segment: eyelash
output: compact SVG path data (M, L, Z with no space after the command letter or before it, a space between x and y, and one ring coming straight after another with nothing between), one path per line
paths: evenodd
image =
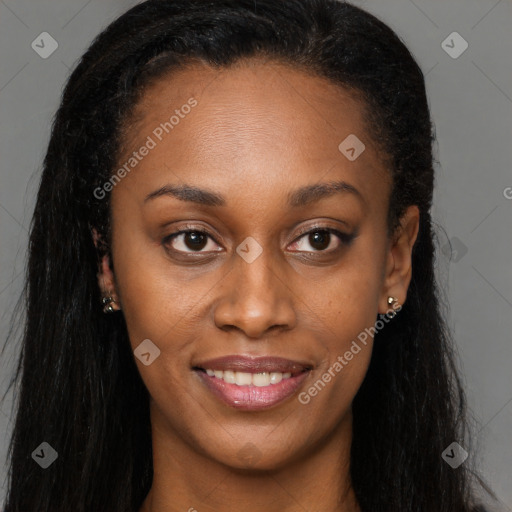
M356 236L356 234L348 234L327 226L314 226L299 233L292 243L296 242L305 236L313 233L322 232L333 234L338 237L342 246L348 246ZM162 241L163 245L168 245L172 240L182 234L196 233L204 235L213 240L218 246L219 244L210 233L202 229L195 228L194 226L186 226L186 228L170 234L165 237ZM297 252L305 252L311 254L327 254L334 253L342 248L340 247L333 250L301 251ZM182 251L173 249L173 251L180 254L203 254L202 251ZM213 251L217 253L221 251Z

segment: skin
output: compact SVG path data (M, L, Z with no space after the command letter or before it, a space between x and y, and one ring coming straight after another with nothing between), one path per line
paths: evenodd
M390 176L364 124L360 100L330 82L282 64L252 59L219 71L196 63L156 81L145 92L126 130L121 165L146 141L148 135L193 96L198 103L133 169L112 191L112 263L104 257L97 280L103 292L111 291L124 315L133 349L149 338L162 352L148 367L135 359L144 382L149 390L155 479L140 512L189 511L231 512L236 504L245 511L360 511L348 474L352 431L351 404L366 374L373 344L372 338L308 404L301 404L296 395L266 410L246 412L233 409L215 398L191 369L192 363L230 354L278 356L311 364L313 368L299 391L306 391L349 349L353 340L390 308L387 299L391 295L404 304L411 276L411 252L418 233L419 210L411 205L401 220L401 228L393 239L386 237L386 220L390 190ZM359 190L362 198L347 192L337 193L297 208L286 205L287 194L301 186L342 179ZM165 185L187 183L225 195L225 206L205 206L166 195L145 202L146 195ZM298 231L319 226L358 234L348 246L333 234L319 251L313 238ZM186 263L187 254L194 253L193 241L181 235L165 245L163 237L189 227L210 232L193 263ZM367 147L355 161L349 161L337 147L350 134L355 134ZM234 249L250 235L264 250L251 264L242 259Z

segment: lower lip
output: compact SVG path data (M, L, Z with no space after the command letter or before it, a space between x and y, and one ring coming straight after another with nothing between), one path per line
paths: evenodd
M222 379L208 376L207 373L200 370L195 370L199 376L213 394L219 398L226 404L237 409L248 410L256 410L269 408L285 400L295 394L297 390L311 371L305 371L289 378L281 380L278 384L272 384L263 387L253 386L240 386L228 383Z

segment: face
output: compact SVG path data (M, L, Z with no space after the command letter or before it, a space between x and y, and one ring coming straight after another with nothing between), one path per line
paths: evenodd
M115 293L127 324L131 346L140 357L134 359L151 397L152 426L172 444L233 467L276 468L308 454L328 437L346 430L351 421L351 403L367 372L373 339L360 333L375 325L377 314L389 311L389 295L404 303L411 274L410 257L417 232L419 210L411 206L403 220L401 235L392 241L385 236L391 179L362 119L362 104L351 94L328 81L280 64L251 60L221 71L197 65L158 80L147 89L126 129L124 149L119 161L120 179L112 189L112 272L104 259L99 284Z

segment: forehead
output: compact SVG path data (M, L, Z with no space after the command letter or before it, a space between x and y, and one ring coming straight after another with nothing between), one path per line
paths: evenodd
M171 181L203 184L229 195L229 190L250 192L286 188L292 181L307 184L317 181L345 179L366 194L370 194L372 180L381 183L389 177L371 138L364 119L364 103L353 93L328 80L279 62L251 59L227 68L216 69L200 64L194 64L178 71L166 74L147 87L125 127L125 143L120 165L150 137L155 146L140 162L128 178L139 190L148 192ZM345 140L364 143L364 151L354 160L347 159Z

